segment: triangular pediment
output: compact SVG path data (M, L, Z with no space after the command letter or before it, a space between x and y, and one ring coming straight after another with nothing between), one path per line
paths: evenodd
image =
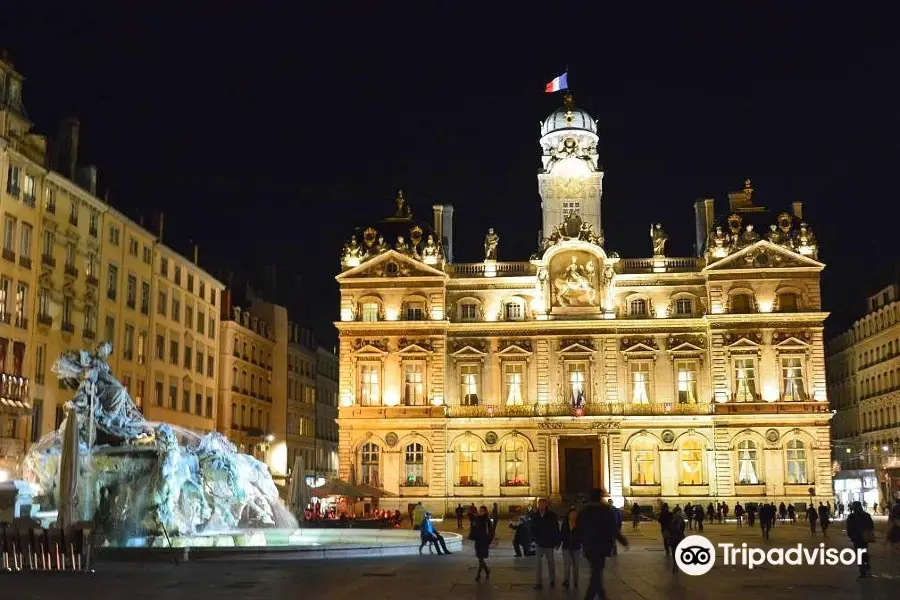
M560 354L592 354L596 351L594 349L577 342L569 345L565 347L560 350Z
M627 353L654 353L658 350L642 342L638 342L623 349L622 352Z
M498 352L497 354L501 356L530 356L532 352L516 344L510 344Z
M422 277L446 279L447 275L441 270L395 250L388 250L374 257L367 259L359 265L351 268L336 276L339 282L349 279L378 277L379 278L397 278Z
M809 344L798 338L793 336L791 336L775 344L775 348L782 350L796 349L799 350L805 350L809 348Z
M674 353L697 353L704 352L705 349L690 342L682 342L677 345L669 349L668 351Z
M450 354L450 356L457 358L476 358L481 359L487 354L483 351L470 345L466 345L461 348Z
M730 350L742 350L755 351L760 348L760 344L750 339L745 337L741 337L732 343L725 346Z
M380 358L386 356L388 352L372 344L362 344L359 348L354 350L351 354L358 357L361 356L376 356Z
M412 343L399 350L398 355L429 355L433 354L433 351L420 345L415 343Z
M812 258L798 253L789 248L774 244L766 240L760 240L754 243L712 263L704 268L704 272L719 271L757 269L771 269L808 268L823 269L825 265Z

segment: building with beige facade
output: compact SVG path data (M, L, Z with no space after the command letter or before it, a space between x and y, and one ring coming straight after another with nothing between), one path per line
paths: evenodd
M287 395L287 468L292 471L298 456L302 459L304 477L314 477L318 466L317 445L316 395L317 391L317 360L314 337L311 331L294 322L289 322L288 330Z
M894 283L867 298L865 315L853 323L851 328L828 342L827 349L828 395L835 411L833 421L834 457L841 469L834 476L835 497L844 502L861 501L869 505L889 503L900 498L900 285Z
M325 478L336 477L338 473L338 386L339 368L336 353L319 345L316 349L317 364L316 369L316 408L315 412L316 434L316 458L315 467L317 476Z
M344 246L339 284L339 476L382 488L398 497L381 499L383 505L403 507L420 500L435 511L461 503L499 503L504 512L531 504L536 497L571 498L600 486L619 504L789 501L799 505L832 499L830 412L826 394L820 276L817 243L798 203L780 214L761 208L748 179L743 190L729 194L727 210L719 221L712 198L694 203L697 226L695 234L699 256L668 257L668 235L660 224L651 227L645 257L621 257L605 244L601 227L602 182L596 121L568 100L541 124L538 185L543 213L540 246L531 257L502 261L502 222L484 236L484 260L476 263L453 263L452 206L434 206L432 223L417 221L401 193L389 217L358 229ZM645 226L629 225L635 236L648 236Z
M199 431L213 431L215 423L218 340L218 304L223 285L193 262L160 243L161 234L148 231L97 197L97 168L78 165L79 122L66 119L54 144L33 133L22 102L22 79L7 58L0 60L0 216L4 226L3 251L0 263L0 468L3 472L14 475L26 446L60 425L71 392L60 388L50 367L63 351L92 347L107 339L114 345L109 364L150 420L164 420Z

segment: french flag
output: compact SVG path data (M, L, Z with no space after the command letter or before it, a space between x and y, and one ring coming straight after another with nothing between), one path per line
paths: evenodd
M546 84L545 89L545 93L553 93L562 90L568 89L567 78L567 72L564 72L563 74L553 79L553 80Z

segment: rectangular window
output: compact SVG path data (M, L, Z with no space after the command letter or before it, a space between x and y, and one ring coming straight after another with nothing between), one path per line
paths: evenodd
M180 322L181 318L181 303L179 298L173 295L172 300L172 304L171 319L176 322Z
M463 321L476 321L478 318L477 310L478 306L474 303L464 303L460 305L460 319Z
M142 330L138 333L137 350L137 360L138 364L145 364L146 360L146 351L147 339L148 335L147 332Z
M46 344L41 344L36 346L35 351L35 367L34 372L35 380L37 384L43 385L45 381L46 357Z
M155 351L156 359L161 360L165 360L165 339L164 335L156 334Z
M192 307L186 304L185 309L185 320L184 325L189 329L193 329L194 325L194 316Z
M652 395L651 384L651 367L652 363L649 361L629 361L631 391L630 398L631 404L648 404Z
M62 306L62 326L64 330L68 329L71 333L74 331L72 320L72 299L68 296L64 296Z
M380 365L372 364L364 364L359 366L359 394L361 406L377 406L381 404L380 387Z
M111 342L109 343L115 344L116 340L115 333L115 317L111 315L107 315L105 318L105 327L104 332L105 340Z
M28 265L30 266L30 262L32 255L31 249L33 238L33 226L24 222L21 224L20 235L20 245L19 250L20 260L28 261Z
M677 399L680 404L692 404L697 403L698 394L697 391L697 366L695 362L691 361L676 361L676 371Z
M144 263L148 265L152 263L152 252L150 247L145 245L142 250L142 259Z
M153 398L155 406L163 406L163 400L164 384L162 380L156 380L154 383L154 398Z
M65 249L66 249L65 256L65 267L67 267L67 270L74 269L77 255L76 247L75 243L71 242L67 242Z
M574 406L579 407L583 406L586 400L587 380L586 382L587 366L585 362L570 362L566 363L567 379L569 387L570 403Z
M186 286L187 290L191 293L194 293L194 276L192 273L188 273L187 278L187 282Z
M43 400L39 399L35 399L32 403L30 442L34 443L40 440L41 434L43 414Z
M181 276L182 272L181 267L180 265L176 265L174 269L174 280L177 285L181 285L181 281L182 277Z
M177 379L173 378L170 378L169 389L169 401L168 407L173 410L177 410L178 406L178 390Z
M195 367L198 374L202 375L204 367L204 354L202 349L198 348L196 351L195 362Z
M744 314L753 312L752 309L752 297L748 294L739 294L731 295L731 308L730 312L733 313Z
M13 197L18 198L20 193L20 187L21 171L20 167L10 164L8 168L7 193Z
M197 320L197 331L200 335L205 334L206 322L206 317L205 313L202 309L198 309Z
M89 280L94 279L96 284L98 276L98 263L96 255L93 253L88 253L86 263L86 275Z
M503 365L504 387L504 395L507 405L522 405L524 402L524 364L520 362L514 363L506 363Z
M778 307L779 312L796 312L798 309L798 304L797 295L793 293L782 293L777 295Z
M110 226L109 231L109 242L114 246L118 246L120 239L120 230L114 226Z
M191 390L186 386L182 391L182 408L183 412L187 413L191 413Z
M110 264L108 266L108 278L107 295L108 299L115 301L117 296L118 270L117 266Z
M208 418L213 418L213 399L211 395L206 396L205 416Z
M214 371L215 361L214 357L211 351L207 356L207 377L214 378Z
M185 344L184 348L183 359L183 367L189 370L192 368L193 348L189 345Z
M567 219L574 214L580 214L580 202L576 201L563 201L563 218Z
M135 275L128 274L127 279L126 302L127 308L135 309L137 301L137 279Z
M407 445L405 453L405 485L410 486L425 485L424 469L425 465L424 455L425 457L424 448L421 444L415 443Z
M168 277L168 259L165 257L160 257L160 272L164 277Z
M35 205L36 191L36 182L34 177L26 173L23 180L23 202L33 207Z
M362 309L361 313L362 321L372 322L378 321L379 315L379 304L374 302L367 302L362 304Z
M215 318L213 315L209 315L209 320L208 335L210 339L215 339Z
M204 281L200 281L198 295L201 299L206 300L206 285Z
M13 258L9 258L10 261L14 259L16 236L16 219L7 215L4 218L3 253L6 258L8 254L12 254Z
M805 389L803 371L803 358L798 356L781 358L782 393L784 401L807 401L807 396Z
M145 393L145 382L143 378L138 377L136 381L135 391L134 398L135 404L139 411L143 412L143 401Z
M424 364L419 362L404 362L403 366L404 374L404 404L411 406L421 406L425 404L424 389Z
M141 283L141 300L140 309L141 313L145 315L149 315L149 309L151 289L149 282L143 281Z
M9 311L11 307L10 304L11 299L9 295L11 287L11 280L3 276L0 280L0 323L9 323L10 320Z
M647 301L643 299L636 299L629 302L629 315L637 317L642 317L647 316L648 312L647 307Z
M505 307L505 320L521 320L523 317L523 307L521 303L515 302L509 302L504 305Z
M134 352L134 326L126 323L124 333L123 348L123 355L126 360L133 360Z
M89 235L94 238L98 238L99 222L99 214L95 211L91 211L89 218Z
M48 186L45 189L45 211L51 214L55 214L56 208L56 197L55 190Z
M134 257L137 257L139 254L139 244L137 239L133 238L129 238L129 254Z
M460 400L462 405L471 406L477 406L479 403L479 383L480 369L479 365L471 364L467 364L459 366L460 374Z
M177 340L170 340L169 345L170 353L169 360L170 364L177 365L179 364L180 355L179 352L179 344Z
M693 303L691 299L679 299L675 301L675 314L678 316L691 316L693 313Z
M740 402L755 402L757 398L757 389L755 377L755 358L737 358L733 360L735 387L734 400Z
M203 415L203 398L202 393L195 393L195 399L194 414L199 416Z
M20 281L17 285L16 293L15 314L15 323L17 327L23 328L27 328L27 308L28 284Z
M74 226L78 226L79 212L79 203L76 199L72 198L70 205L69 223Z
M167 291L160 289L158 292L158 314L165 316L167 315L167 308L168 300Z
M49 262L52 258L54 242L54 235L52 231L45 229L42 234L42 257L44 257L44 262Z
M406 304L406 320L412 321L416 321L423 320L424 316L424 304L420 302L410 302Z

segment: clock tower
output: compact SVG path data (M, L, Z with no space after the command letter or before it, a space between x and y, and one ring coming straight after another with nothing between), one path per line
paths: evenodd
M574 106L571 95L566 95L564 104L541 123L542 166L538 175L538 179L542 210L542 230L539 237L549 237L551 231L572 214L577 213L583 221L591 224L595 232L602 236L601 217L601 204L603 172L598 164L598 138L596 121L585 111Z

